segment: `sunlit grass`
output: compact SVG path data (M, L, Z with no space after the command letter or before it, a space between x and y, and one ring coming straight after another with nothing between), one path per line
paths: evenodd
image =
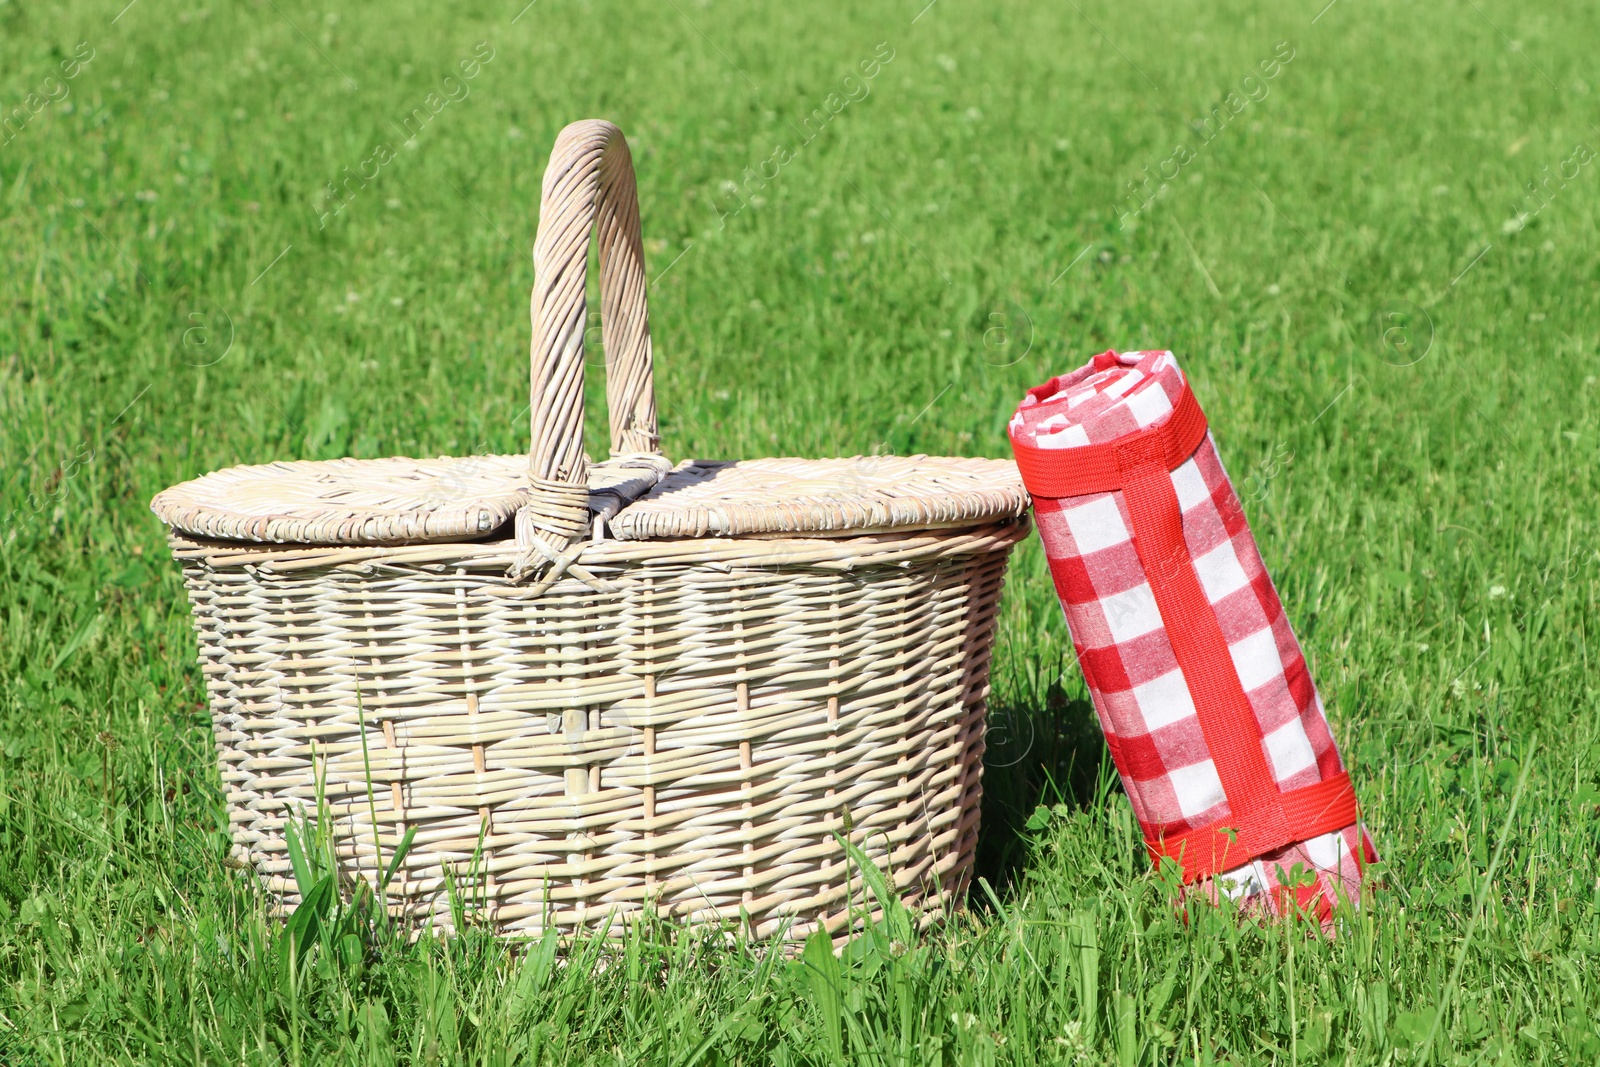
M1323 6L889 3L845 6L610 2L313 9L287 3L41 7L10 0L0 18L0 571L0 1063L61 1063L1409 1063L1591 1064L1600 1059L1600 742L1589 630L1596 616L1600 174L1574 148L1593 144L1595 12L1580 5ZM648 926L616 944L504 946L477 934L413 944L330 909L334 939L291 953L246 874L232 868L184 591L146 502L163 486L220 466L278 458L524 449L530 256L544 156L562 124L592 115L624 127L640 171L665 449L673 458L914 452L1005 455L1004 423L1022 390L1104 348L1172 347L1191 373L1326 700L1383 858L1370 902L1331 939L1174 903L1147 865L1103 749L1037 545L1014 560L997 657L979 882L966 913L918 937L890 924L843 955L789 959L706 932ZM1250 101L1130 219L1129 197L1233 90ZM1294 56L1252 97L1242 82L1287 43ZM591 440L599 442L601 383L590 381Z

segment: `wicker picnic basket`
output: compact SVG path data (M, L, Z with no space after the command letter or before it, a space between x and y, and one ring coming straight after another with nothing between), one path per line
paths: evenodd
M288 909L298 902L284 833L287 819L321 816L345 873L375 886L409 830L414 842L385 890L392 913L450 930L453 899L473 901L472 920L509 935L623 925L644 913L737 925L758 938L846 930L863 895L840 836L857 844L923 914L962 895L975 851L990 655L1006 558L1028 529L1027 496L1010 461L913 457L684 463L674 468L659 454L635 180L626 141L612 124L590 120L569 126L557 139L543 185L532 309L532 447L530 456L287 462L217 471L154 498L190 592L235 847ZM584 292L590 231L598 233L612 458L591 466L582 449Z

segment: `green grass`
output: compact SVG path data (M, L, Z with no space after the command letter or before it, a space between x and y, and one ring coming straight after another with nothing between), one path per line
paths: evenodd
M1600 1056L1600 747L1594 643L1600 419L1600 171L1588 162L1534 214L1525 187L1597 141L1593 7L1480 0L1391 9L1370 3L1160 5L903 2L816 7L712 0L425 4L313 11L295 0L179 8L149 0L64 7L0 0L0 102L25 109L0 142L0 1063L61 1063L1417 1063L1593 1064ZM674 929L643 929L614 951L504 946L482 938L288 959L248 877L225 864L225 824L182 585L146 502L164 486L220 466L278 458L524 449L528 291L542 160L566 121L610 117L628 132L640 175L666 451L675 458L930 452L1005 455L1003 423L1023 389L1107 347L1172 347L1192 374L1317 677L1384 858L1371 901L1332 941L1196 907L1181 917L1141 857L1128 807L1113 783L1036 543L1013 564L996 671L980 875L966 914L938 930L793 964ZM1190 127L1288 41L1294 57L1126 228L1127 185L1199 138ZM395 125L484 40L494 55L406 149ZM378 175L319 228L318 192L365 161ZM781 142L793 157L740 210L724 185L765 164ZM868 84L845 80L884 43L893 53ZM807 115L857 96L798 147Z

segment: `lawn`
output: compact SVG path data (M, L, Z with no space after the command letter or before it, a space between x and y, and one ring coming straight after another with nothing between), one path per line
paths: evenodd
M535 1063L1592 1064L1600 1060L1600 666L1591 665L1600 543L1600 288L1597 9L1544 2L1108 4L901 0L821 7L714 0L355 5L98 3L53 6L0 0L0 985L0 1063ZM1100 740L1036 540L1013 561L994 672L981 860L967 911L903 944L798 963L666 926L638 931L619 946L504 945L478 935L286 964L252 879L227 861L225 821L185 594L147 501L164 486L222 466L280 458L515 452L527 448L527 306L540 177L555 132L579 117L610 117L627 132L640 174L665 450L672 458L895 453L1007 455L1004 422L1024 389L1107 348L1173 348L1191 375L1322 691L1382 857L1367 904L1330 939L1189 905L1150 871ZM591 442L603 385L591 374Z

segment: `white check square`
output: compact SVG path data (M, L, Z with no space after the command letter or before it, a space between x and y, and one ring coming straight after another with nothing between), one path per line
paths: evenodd
M1125 402L1139 427L1147 427L1153 425L1173 410L1172 405L1165 392L1159 388L1145 388L1130 395Z
M1224 792L1214 764L1210 759L1200 763L1168 771L1168 777L1174 789L1180 809L1185 819L1194 819L1224 801Z
M1234 592L1247 586L1249 581L1237 557L1231 540L1225 540L1217 547L1194 560L1195 569L1209 602L1215 605Z
M1170 473L1181 511L1186 512L1198 505L1211 499L1211 493L1195 460L1191 458Z
M1315 765L1316 756L1299 718L1294 718L1263 738L1263 743L1277 779L1282 782Z
M1304 846L1309 857L1316 866L1326 870L1336 870L1339 864L1341 845L1340 833L1336 832L1320 835L1306 841Z
M1151 681L1135 687L1131 691L1137 703L1146 728L1151 731L1193 717L1197 714L1185 679L1180 670L1174 670Z
M1079 554L1085 555L1106 548L1126 543L1132 538L1123 522L1114 497L1110 494L1105 494L1087 503L1075 507L1062 509L1061 514L1067 523Z
M1272 681L1283 682L1284 670L1272 628L1268 626L1230 645L1229 649L1242 687L1247 693Z
M1090 444L1090 440L1084 428L1080 425L1069 425L1049 433L1037 432L1033 440L1039 449L1061 449L1079 447Z
M1131 589L1102 597L1101 602L1111 636L1118 643L1126 642L1157 630L1162 626L1162 620L1149 583L1143 583Z
M1118 397L1130 391L1140 382L1144 379L1144 374L1134 369L1130 369L1110 384L1103 390L1104 394L1111 397Z

